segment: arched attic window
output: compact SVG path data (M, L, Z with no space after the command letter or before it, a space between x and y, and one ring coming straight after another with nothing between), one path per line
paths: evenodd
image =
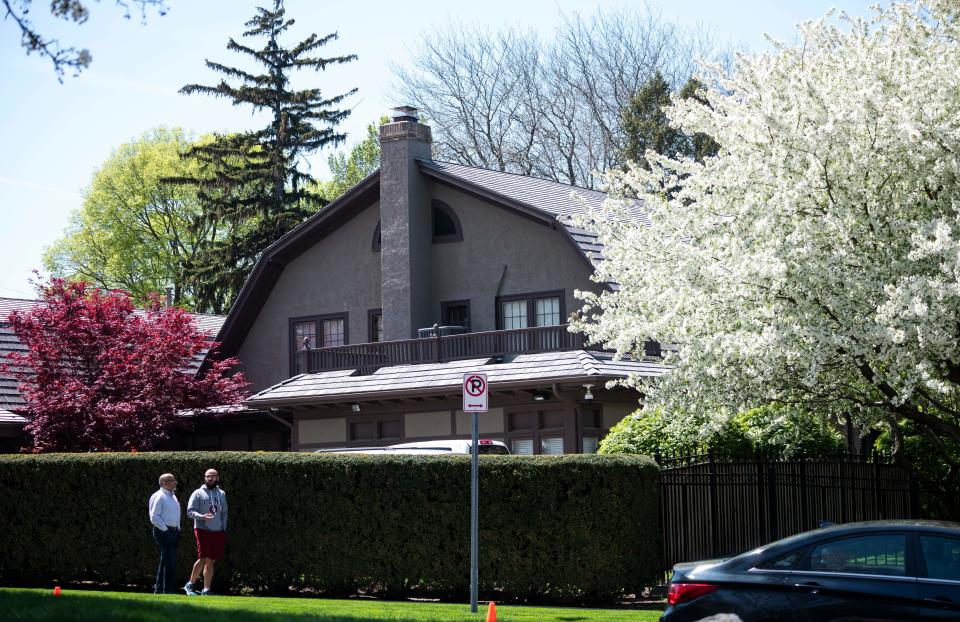
M462 230L459 219L453 209L448 204L435 199L432 203L432 243L458 242L463 240ZM382 247L381 236L381 224L378 220L373 236L371 247L372 252L380 252Z
M458 242L463 240L462 230L459 219L453 209L447 204L438 200L432 200L432 242L437 243Z

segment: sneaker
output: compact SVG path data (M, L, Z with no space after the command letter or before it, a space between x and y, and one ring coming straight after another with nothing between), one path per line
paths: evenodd
M208 589L204 588L200 593L201 596L211 596L213 595L211 591Z
M188 596L192 596L199 595L199 592L196 591L193 583L188 581L183 588Z

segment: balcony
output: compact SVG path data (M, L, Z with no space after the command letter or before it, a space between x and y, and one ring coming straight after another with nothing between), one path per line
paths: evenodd
M582 333L570 333L567 325L558 325L520 329L458 334L415 339L368 343L297 351L299 369L306 369L309 373L350 369L356 369L360 375L370 374L385 366L437 363L468 359L502 357L510 355L565 351L583 349L586 344Z

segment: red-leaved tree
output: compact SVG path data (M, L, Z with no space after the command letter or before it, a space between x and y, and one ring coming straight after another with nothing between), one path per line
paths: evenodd
M190 361L217 345L195 326L191 315L178 308L164 308L157 298L146 311L136 311L126 292L88 289L86 284L53 279L37 285L42 303L26 312L14 311L8 318L20 341L28 348L25 353L10 354L4 368L17 377L31 420L25 429L32 435L33 451L113 451L156 448L169 438L171 432L185 424L176 415L177 410L235 403L243 398L248 384L242 374L229 374L237 359L211 360L202 375L191 373Z

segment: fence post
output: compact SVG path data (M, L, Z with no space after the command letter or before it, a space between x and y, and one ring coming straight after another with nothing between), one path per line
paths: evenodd
M662 535L661 550L661 570L666 573L670 571L668 555L668 549L671 535L668 531L670 527L667 520L668 494L667 484L664 478L664 470L662 464L662 457L659 446L654 451L654 457L658 467L658 484L660 530Z
M435 323L434 328L435 359L435 363L439 363L443 362L443 357L441 351L441 336L439 326Z
M838 464L840 489L840 504L841 516L840 523L848 523L847 500L847 492L846 481L844 475L844 458L841 454L837 460Z
M708 447L709 483L709 488L711 512L711 548L712 556L716 557L720 555L719 546L719 515L716 464L714 458L713 447Z
M777 508L775 463L768 461L767 468L767 479L768 493L767 497L768 505L768 513L770 529L770 540L776 540L780 539Z
M919 488L918 475L916 470L912 470L910 474L910 484L909 488L910 492L910 519L920 519L920 509Z
M769 526L767 523L766 508L764 504L763 472L762 468L761 452L758 446L754 448L755 462L756 488L756 506L758 514L757 519L758 535L758 540L762 542L767 542L770 540L769 535Z
M884 510L885 505L881 500L881 496L885 497L886 488L881 489L880 483L881 473L880 464L878 460L873 460L874 470L874 519L881 520L886 519L886 513Z
M807 530L808 521L808 494L806 470L805 450L801 447L799 455L800 463L800 482L801 504L800 512L801 516L801 520L800 524L801 530Z

